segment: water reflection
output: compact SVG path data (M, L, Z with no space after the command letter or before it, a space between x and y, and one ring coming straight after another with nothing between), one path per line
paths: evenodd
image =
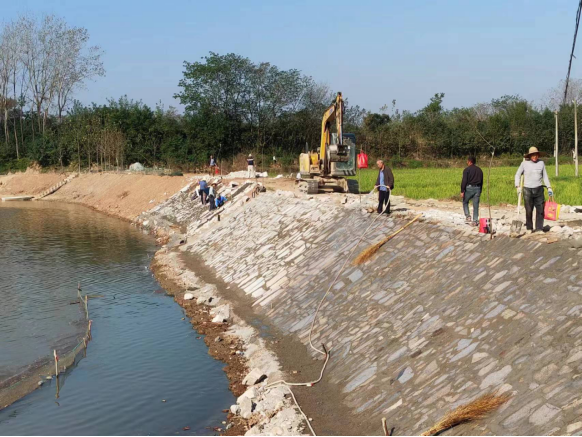
M75 364L31 394L0 412L0 435L27 435L154 434L184 433L182 429L189 425L188 434L205 434L209 425L219 425L225 416L221 411L234 402L220 363L208 356L206 347L184 317L182 310L169 297L154 292L160 288L147 267L155 250L151 239L128 224L75 205L60 205L44 201L0 206L0 300L0 374L8 374L46 356L52 359L53 348L60 352L78 342L86 327L86 321L80 304L69 305L77 300L77 283L81 282L83 293L100 298L88 299L93 338L87 346L86 357L80 353Z

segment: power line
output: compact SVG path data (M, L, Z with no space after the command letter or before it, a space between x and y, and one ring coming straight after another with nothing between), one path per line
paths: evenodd
M569 62L568 72L567 74L564 95L563 104L566 104L569 81L572 63L572 59L574 58L574 52L577 36L581 16L582 6L582 0L580 1L577 12L576 19L576 23L574 36L573 41L571 54Z

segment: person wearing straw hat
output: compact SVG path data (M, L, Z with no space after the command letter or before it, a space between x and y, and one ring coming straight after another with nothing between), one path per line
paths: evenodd
M255 177L254 162L254 160L252 154L249 154L247 160L247 162L248 178Z
M515 186L519 195L521 189L520 186L521 176L524 176L523 192L526 214L526 228L528 232L543 231L544 221L544 183L548 190L548 194L551 198L553 194L545 165L539 158L546 155L535 147L530 147L528 152L524 156L525 160L521 164L515 175ZM536 213L535 231L533 225L533 211L535 207Z

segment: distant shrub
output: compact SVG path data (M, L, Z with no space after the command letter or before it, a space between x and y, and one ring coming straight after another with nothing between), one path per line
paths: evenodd
M19 159L11 160L3 162L0 162L0 174L5 174L11 172L25 172L30 165L31 165L31 161L27 158L23 158Z

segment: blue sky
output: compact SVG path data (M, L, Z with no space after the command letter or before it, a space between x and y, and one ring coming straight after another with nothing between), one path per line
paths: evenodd
M7 22L23 12L54 13L64 17L71 25L84 26L89 30L92 42L106 50L104 60L107 76L87 85L88 89L79 93L78 98L84 102L104 103L106 98L126 95L152 105L161 100L165 106L179 106L173 97L182 74L183 60L196 61L210 51L222 54L233 52L248 57L255 62L267 61L283 69L296 68L331 87L333 91L342 91L350 102L374 111L396 99L399 109L417 110L425 105L435 92L445 92L445 107L466 106L508 94L519 94L536 103L566 75L575 22L577 0L401 1L226 1L149 1L101 0L97 2L62 0L20 0L2 4L2 19ZM573 65L572 77L582 77L582 55Z

